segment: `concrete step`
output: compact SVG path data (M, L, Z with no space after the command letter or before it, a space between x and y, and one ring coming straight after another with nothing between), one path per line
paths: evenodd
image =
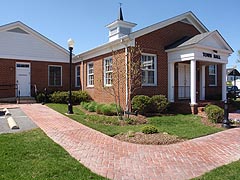
M31 104L36 103L36 101L34 97L19 97L21 98L17 98L17 104Z

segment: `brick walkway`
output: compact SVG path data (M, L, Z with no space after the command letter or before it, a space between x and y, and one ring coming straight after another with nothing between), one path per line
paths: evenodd
M34 104L30 105L19 105L22 110L51 138L60 145L84 165L96 173L111 179L124 180L133 180L138 179L145 180L150 180L189 179L200 175L217 167L240 159L240 128L235 128L212 135L191 140L176 144L160 146L154 145L138 145L119 141L78 123L40 104Z

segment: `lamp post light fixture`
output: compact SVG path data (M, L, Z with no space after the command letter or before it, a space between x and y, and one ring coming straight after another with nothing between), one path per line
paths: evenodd
M69 93L68 108L68 114L73 114L72 101L72 53L74 46L74 41L70 38L68 41L68 46L70 53L69 69Z

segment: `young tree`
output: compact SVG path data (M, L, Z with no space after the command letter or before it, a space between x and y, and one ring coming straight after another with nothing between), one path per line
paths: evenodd
M126 100L126 104L125 111L129 111L131 108L131 99L137 89L141 88L141 55L141 51L140 47L136 45L135 47L131 46L127 48L127 52L126 54L126 49L116 50L118 51L112 51L112 59L111 64L108 65L111 67L111 74L108 74L109 78L110 80L111 78L111 86L104 86L103 89L109 94L114 97L114 100L116 105L116 109L120 119L122 119L120 112L118 112L119 108L122 104L121 100L121 96L125 96L126 90L128 95L128 96Z

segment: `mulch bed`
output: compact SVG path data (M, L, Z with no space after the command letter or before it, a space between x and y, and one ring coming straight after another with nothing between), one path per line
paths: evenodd
M135 132L137 133L133 133L119 134L113 137L121 141L125 141L127 142L139 144L154 145L166 145L176 143L185 141L183 140L185 139L181 139L176 136L170 135L166 133L147 134L146 134L139 132Z

